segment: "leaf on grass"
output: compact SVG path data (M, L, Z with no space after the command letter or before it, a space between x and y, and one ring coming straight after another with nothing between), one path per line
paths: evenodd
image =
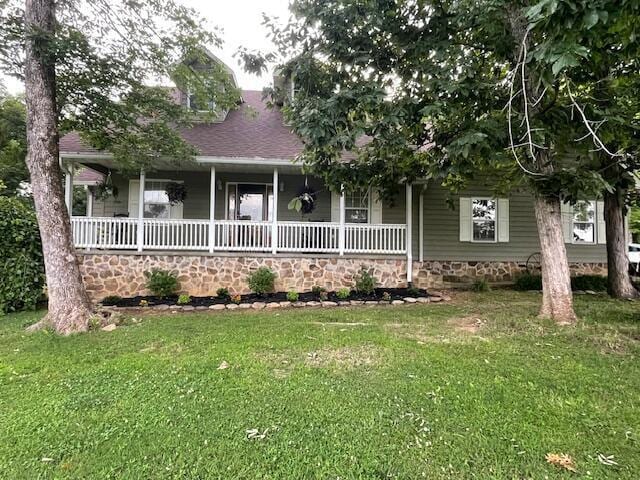
M614 461L614 455L605 456L604 454L598 453L597 457L599 462L605 465L610 466L618 466L618 463Z
M548 454L545 457L547 462L554 465L569 471L573 472L577 472L574 460L567 454L546 453Z
M225 361L222 361L218 368L216 369L221 370L229 368L229 364Z
M247 429L246 431L246 435L247 439L254 439L261 440L265 438L269 430L268 428L264 430L265 431L261 433L258 429L254 428L255 429Z

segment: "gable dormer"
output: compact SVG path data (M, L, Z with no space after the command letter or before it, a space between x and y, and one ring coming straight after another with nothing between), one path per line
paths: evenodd
M216 56L205 48L185 58L175 69L174 80L177 86L176 100L182 105L193 112L193 121L208 122L219 122L224 121L230 109L241 100L236 77L232 69Z

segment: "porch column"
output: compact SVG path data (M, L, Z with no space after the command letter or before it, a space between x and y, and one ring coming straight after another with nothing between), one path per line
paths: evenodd
M85 185L86 198L87 202L86 211L86 217L92 217L93 215L93 194L91 190L88 186Z
M73 200L73 164L68 164L65 168L65 202L68 212L70 218L72 216Z
M424 260L424 194L425 186L422 186L420 190L419 201L419 261L422 263Z
M339 205L340 212L339 219L340 223L339 228L339 255L344 255L345 247L345 220L346 216L345 211L345 200L344 187L342 184L341 189Z
M277 253L278 241L278 228L277 221L279 184L278 169L274 167L273 174L273 202L272 225L272 233L271 237L272 247L272 253L275 254Z
M214 252L215 235L215 227L214 223L215 211L215 204L216 182L216 172L215 167L212 164L210 172L210 211L209 234L208 238L209 248L209 252L212 253Z
M139 196L138 207L137 240L137 249L140 253L143 249L144 241L144 198L145 182L146 176L144 170L141 170L139 180Z
M409 285L412 281L412 184L407 182L406 187L406 245L407 267L407 282Z

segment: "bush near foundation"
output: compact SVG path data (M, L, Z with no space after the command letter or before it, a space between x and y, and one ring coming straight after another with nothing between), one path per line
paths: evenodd
M147 279L147 288L155 295L161 298L173 295L179 290L180 286L177 276L172 272L155 268L150 271L144 272L144 274Z
M276 275L269 267L260 267L248 276L248 285L251 291L258 295L262 295L274 292L274 287Z
M40 237L34 209L26 201L13 197L0 196L0 251L3 255L0 259L0 314L27 309L34 309L42 296L45 281L44 266Z
M368 295L373 293L375 289L376 283L374 278L368 270L362 265L360 272L356 275L355 282L355 288L358 293L362 293Z
M571 278L571 282L572 290L587 291L587 290L601 292L607 291L607 277L596 275L579 275ZM514 284L514 288L521 291L536 290L542 290L542 279L540 275L533 275L526 273L517 277Z

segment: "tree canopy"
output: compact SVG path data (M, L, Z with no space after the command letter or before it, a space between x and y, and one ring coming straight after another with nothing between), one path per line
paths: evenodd
M5 187L0 194L10 196L15 195L20 189L21 184L30 180L25 161L26 151L26 114L23 98L17 97L0 95L0 179Z

